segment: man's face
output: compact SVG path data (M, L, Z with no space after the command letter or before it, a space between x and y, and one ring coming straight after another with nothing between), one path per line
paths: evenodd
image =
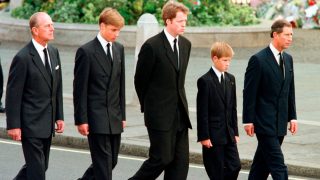
M274 44L276 48L280 51L281 51L288 48L291 44L292 43L293 31L291 27L284 27L282 33L274 33Z
M103 23L101 23L100 26L100 32L103 38L109 42L113 42L116 41L116 40L119 35L121 28L119 27L117 27L113 25L107 25Z
M213 56L212 59L214 65L216 69L220 71L221 72L226 72L228 71L231 60L231 57L224 57L218 58L217 56Z
M37 23L36 27L33 27L32 30L34 38L38 42L43 45L44 45L49 41L54 39L54 28L53 23L50 16L46 14L40 14L37 19Z
M169 33L174 37L179 36L177 35L182 35L184 33L187 21L187 14L183 13L182 11L178 11L175 18L171 19L167 19L166 21L167 25L166 27Z

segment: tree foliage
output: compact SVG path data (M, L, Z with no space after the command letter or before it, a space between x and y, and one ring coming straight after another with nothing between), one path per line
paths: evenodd
M27 19L34 13L38 11L44 11L48 13L55 22L80 23L97 23L100 12L106 7L112 7L118 10L125 20L126 24L131 25L136 24L139 17L144 13L149 13L154 14L160 23L163 23L161 19L161 8L166 2L166 0L94 0L96 1L88 0L25 0L22 6L17 8L12 11L12 16L23 19ZM242 6L231 4L230 5L229 0L178 0L185 4L190 10L190 14L188 18L188 24L192 26L230 25L246 25L258 23L258 19L256 18L254 10L248 6Z

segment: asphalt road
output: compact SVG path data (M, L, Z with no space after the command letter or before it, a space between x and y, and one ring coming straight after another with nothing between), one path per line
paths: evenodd
M89 165L91 161L89 151L85 150L77 149L73 149L53 146L51 150L49 168L47 172L47 180L73 180L79 178L85 170ZM0 139L0 180L11 180L16 174L24 163L23 156L20 143L8 140ZM126 156L120 155L118 164L113 172L113 180L125 180L132 176L137 170L140 166L144 160L143 158L130 156ZM208 180L204 167L202 165L198 165L190 164L189 169L188 180ZM238 179L243 180L247 179L248 175L248 171L241 171ZM295 180L307 180L307 178L299 177L291 177L288 179ZM157 179L162 179L162 176Z

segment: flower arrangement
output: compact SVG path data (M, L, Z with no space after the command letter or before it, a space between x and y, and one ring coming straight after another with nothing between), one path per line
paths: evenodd
M272 19L286 18L294 27L311 28L319 28L320 24L319 20L320 16L319 3L315 0L283 0L279 1L275 0L262 0L260 4L257 7L257 14L259 18Z
M9 4L9 0L0 0L0 11L1 11L7 8Z

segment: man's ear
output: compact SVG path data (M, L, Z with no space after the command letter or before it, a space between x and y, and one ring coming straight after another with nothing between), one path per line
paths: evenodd
M104 31L105 29L105 24L104 23L100 23L99 26L101 31Z
M275 32L273 32L273 37L278 37L279 33Z
M171 19L166 19L166 24L171 24Z
M37 36L38 34L38 29L36 27L32 27L31 30L33 35Z

